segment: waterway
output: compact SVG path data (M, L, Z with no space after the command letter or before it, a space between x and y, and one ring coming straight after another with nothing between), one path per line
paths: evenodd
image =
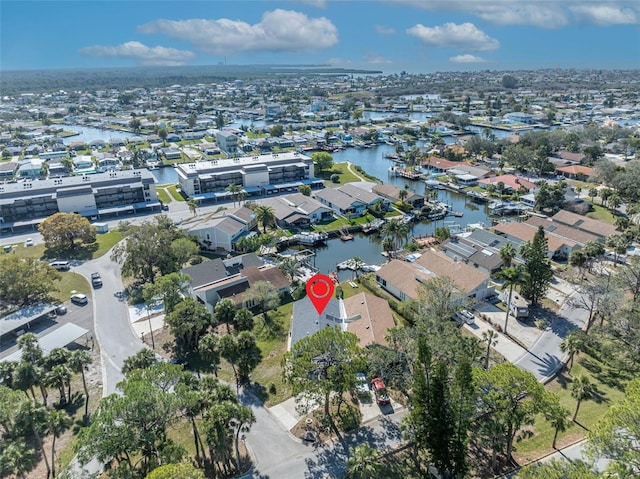
M101 140L107 142L112 138L119 138L123 139L137 136L129 132L116 130L102 129L72 124L62 124L62 123L57 125L67 131L72 131L79 134L64 138L63 139L63 143L67 145L71 143L80 141L88 143L94 140Z

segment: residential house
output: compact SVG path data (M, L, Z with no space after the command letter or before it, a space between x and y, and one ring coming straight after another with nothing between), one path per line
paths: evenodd
M302 228L308 227L311 224L326 220L333 219L333 210L315 199L298 193L270 198L262 200L262 204L273 208L278 226L285 228L289 228L293 227Z
M79 155L73 158L74 171L80 173L87 172L91 172L95 171L95 165L92 156L88 155Z
M338 213L348 218L353 218L361 216L366 212L367 208L383 201L383 198L373 193L360 188L351 184L346 184L337 188L328 188L315 192L315 197L323 204L328 206Z
M246 235L257 226L257 222L252 211L244 207L239 208L230 209L199 216L183 221L182 227L197 238L203 249L214 251L223 251L228 252L235 251L236 243L241 237Z
M376 296L366 293L360 293L345 300L331 299L321 314L318 314L308 296L294 302L290 335L289 348L302 339L312 335L326 327L339 326L343 331L355 334L359 339L359 346L364 347L374 343L383 345L387 344L386 336L389 329L395 327L392 312L387 301Z
M4 180L7 179L12 179L15 175L15 174L18 169L19 165L17 162L13 162L9 161L11 162L6 162L0 163L0 179Z
M177 148L171 147L167 147L165 148L161 148L160 150L162 155L168 160L178 160L182 158L180 150Z
M228 156L231 157L237 156L238 152L238 137L234 134L230 132L225 130L217 131L215 135L219 148Z
M602 239L606 239L608 236L620 234L615 225L610 224L602 221L593 219L565 210L560 210L551 218L555 221L592 234L597 236Z
M24 160L20 161L18 171L19 176L23 178L33 178L37 177L41 175L42 167L44 163L40 158L25 158Z
M593 174L593 168L580 165L571 165L567 166L559 166L555 168L556 173L570 179L575 179L585 181Z
M372 187L371 191L379 196L388 200L393 203L403 201L406 203L411 205L415 208L421 208L424 204L424 196L417 193L409 189L405 189L407 196L401 201L400 192L402 189L390 184L376 184Z
M197 279L192 279L191 283L190 294L207 307L208 311L213 312L216 304L223 299L232 299L239 308L250 309L256 305L243 294L257 282L262 281L270 283L282 295L289 291L290 283L284 274L275 265L248 266L231 275L220 259L217 264L208 269L206 268L207 262L201 264L202 269L194 272L187 268L181 271L192 277L196 275Z
M489 275L460 261L456 261L440 252L427 251L413 262L407 262L394 259L384 265L376 273L376 281L387 291L400 300L417 299L419 285L435 277L449 277L459 289L474 299L481 300L493 294L493 288L488 285Z
M497 188L501 182L504 187L504 191L517 192L520 188L524 188L527 192L537 188L538 187L534 183L513 174L507 174L479 180L478 184L485 189L488 185L492 185Z
M374 295L362 292L343 300L344 309L346 314L344 320L346 324L346 331L355 334L359 339L359 347L365 347L372 344L388 345L386 337L390 329L395 327L392 311L387 301Z
M562 260L567 259L572 251L580 247L577 242L565 237L545 231L545 236L547 240L547 257ZM514 222L500 223L494 227L495 232L514 240L518 240L524 242L532 242L536 233L538 228L530 224Z

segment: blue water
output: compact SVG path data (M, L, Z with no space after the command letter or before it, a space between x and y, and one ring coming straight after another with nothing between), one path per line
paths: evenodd
M88 143L94 140L101 140L107 142L112 138L119 138L124 139L136 136L132 133L116 130L101 129L97 128L71 124L59 124L64 130L76 132L79 134L77 135L62 139L64 144L68 144L80 141Z
M156 178L158 184L162 185L163 184L169 184L178 183L178 175L176 171L173 167L163 167L155 170L151 170L152 175Z

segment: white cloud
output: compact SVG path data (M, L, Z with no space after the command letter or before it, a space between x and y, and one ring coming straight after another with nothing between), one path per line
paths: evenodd
M150 47L136 41L131 41L115 46L109 46L95 45L82 48L80 52L86 55L96 57L110 57L127 58L135 60L139 65L146 66L178 66L186 64L195 57L194 53L190 51L164 47L160 46Z
M580 21L604 26L622 24L640 23L640 8L637 0L600 0L596 2L592 0L549 0L545 1L533 0L388 0L396 5L399 3L427 10L439 12L460 12L474 15L488 22L500 25L528 25L548 29L552 29L564 27L574 21Z
M604 26L620 24L635 24L639 22L640 14L631 8L616 5L592 4L586 5L577 5L569 8L578 19L588 22Z
M468 54L464 54L455 56L449 58L449 61L455 63L482 63L486 62L486 60L480 57L474 55Z
M242 21L225 19L210 20L206 19L192 19L176 21L160 19L140 26L137 30L143 33L161 33L176 39L189 41L197 48L207 53L217 55L244 52L302 52L315 51L334 46L338 41L337 28L325 17L311 18L300 12L277 9L273 11L265 12L260 23L252 25Z
M490 37L471 23L456 24L454 23L447 23L443 25L434 27L427 27L421 24L418 24L408 29L406 33L421 40L425 45L437 47L455 48L473 51L489 51L497 49L500 45L499 41Z
M388 27L384 25L376 25L375 28L376 33L383 35L392 35L396 33L396 30L390 27Z
M327 60L326 63L333 66L351 65L353 62L350 60L334 57Z

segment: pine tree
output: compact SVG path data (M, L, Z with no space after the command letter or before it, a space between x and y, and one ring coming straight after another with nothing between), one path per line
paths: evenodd
M549 259L547 255L548 248L548 244L543 227L540 226L534 237L533 241L525 243L521 248L521 254L525 261L524 269L525 271L525 281L521 288L521 293L535 305L546 293L553 276L553 273Z

